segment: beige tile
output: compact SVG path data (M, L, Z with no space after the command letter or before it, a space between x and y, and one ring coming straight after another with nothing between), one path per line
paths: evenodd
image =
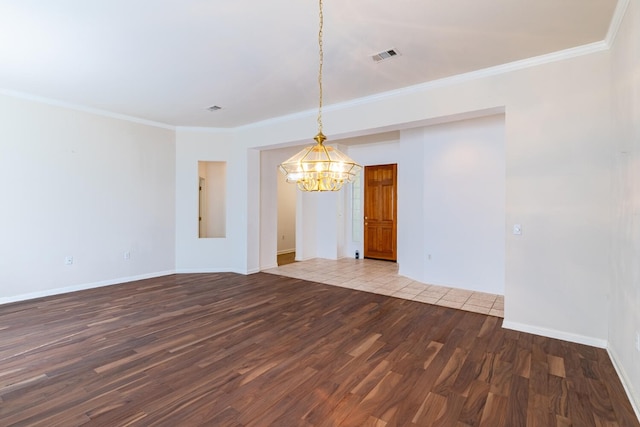
M371 278L372 281L380 283L386 283L393 282L393 276L389 276L381 275L380 276L376 276Z
M398 264L382 261L345 258L338 260L315 259L298 262L267 270L264 272L352 289L392 296L406 299L503 317L504 307L504 296L421 283L403 276L398 275Z
M373 291L373 293L389 296L398 291L382 288L375 288Z
M379 283L373 282L378 288L382 288L391 290L396 291L400 291L400 290L405 287L401 284L391 283Z
M462 302L449 301L440 299L437 303L437 305L443 306L446 307L459 309L462 308L463 304Z
M419 291L419 292L423 292L429 288L429 286L419 282L413 281L408 282L405 287L409 289L415 289Z
M440 298L436 298L428 296L423 294L419 294L412 298L412 300L432 304L436 304L439 299Z
M460 297L470 298L473 294L473 293L474 292L465 290L457 289L452 289L447 292L447 295L455 296Z
M491 309L494 305L495 296L493 299L478 299L473 296L466 301L465 305L472 305L482 307L486 307L484 308Z
M477 313L485 314L489 314L491 310L491 308L489 307L477 306L478 305L468 304L469 303L462 305L462 309L465 310Z
M493 302L496 299L497 295L493 294L486 293L480 292L473 292L471 296L471 298L475 299L484 300L489 300Z
M447 293L446 295L442 296L441 300L451 302L461 303L461 304L466 302L469 298L468 296L453 294Z
M371 289L371 290L376 288L380 286L378 286L374 284L372 284L368 282L365 282L357 286L366 289Z
M434 288L430 288L426 290L421 292L420 295L429 296L427 297L436 298L440 299L447 293L437 290L432 289Z
M413 291L410 289L402 288L402 289L398 291L393 293L392 296L400 298L408 299L412 299L418 295L419 291Z

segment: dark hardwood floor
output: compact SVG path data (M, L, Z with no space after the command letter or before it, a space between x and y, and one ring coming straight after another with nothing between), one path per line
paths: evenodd
M509 426L640 426L605 350L502 329L500 318L263 273L247 276L224 274L176 275L0 306L0 426L203 426Z

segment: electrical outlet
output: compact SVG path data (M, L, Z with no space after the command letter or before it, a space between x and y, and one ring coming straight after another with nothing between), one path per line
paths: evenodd
M128 260L130 259L131 255L129 251L125 251L123 254L123 259Z
M73 258L72 256L68 256L66 257L65 258L65 265L72 265L73 263Z

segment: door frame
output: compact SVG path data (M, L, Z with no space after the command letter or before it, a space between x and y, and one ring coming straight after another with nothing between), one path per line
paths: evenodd
M397 172L398 167L397 163L392 163L388 164L382 164L365 166L363 176L363 244L363 258L377 259L397 262L397 252L398 248L397 237L398 214L397 209L397 193L398 189ZM369 241L371 237L368 231L367 222L373 220L367 216L371 216L371 212L367 213L368 205L367 191L369 184L367 177L367 170L371 171L374 168L384 168L388 169L389 166L392 170L392 194L390 210L391 220L391 249L383 248L380 252L371 251ZM381 240L380 230L389 229L388 225L389 221L378 217L378 222L382 222L378 225L377 238Z

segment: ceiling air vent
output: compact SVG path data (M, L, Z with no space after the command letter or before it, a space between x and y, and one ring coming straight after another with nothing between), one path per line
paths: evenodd
M213 112L219 110L223 109L222 108L222 107L215 105L208 107L207 110Z
M389 50L383 51L376 54L372 55L372 59L376 62L381 62L381 61L389 59L399 55L399 52L395 49L391 49Z

